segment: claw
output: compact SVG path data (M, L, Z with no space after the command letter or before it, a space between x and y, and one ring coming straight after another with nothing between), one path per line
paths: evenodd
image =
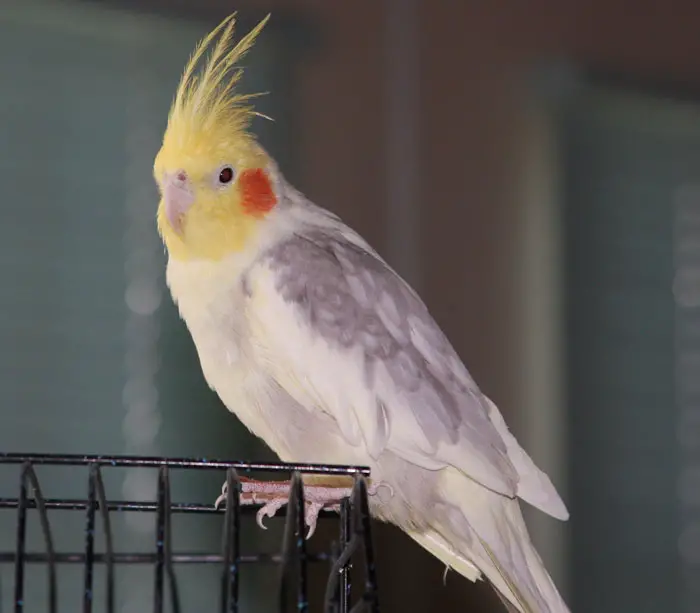
M319 513L324 507L323 503L319 502L310 502L305 508L305 522L308 527L307 533L305 537L306 540L310 539L315 532Z
M381 487L386 487L389 491L390 497L394 497L394 491L392 486L386 482L380 481L381 482L373 483L367 487L367 491L368 495L372 496L376 495Z
M278 510L287 503L287 499L279 498L269 502L259 509L256 515L256 522L261 529L267 530L267 528L263 522L264 518L273 518Z
M216 509L218 509L220 505L224 502L225 502L227 495L227 482L225 481L221 489L221 493L217 498L214 503L215 510Z
M447 581L447 576L450 570L452 570L450 566L448 565L446 565L444 570L443 577L443 585L446 585Z

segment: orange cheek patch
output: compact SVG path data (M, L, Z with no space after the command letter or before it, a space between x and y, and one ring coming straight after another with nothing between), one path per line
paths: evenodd
M238 180L242 196L242 205L245 211L252 215L258 215L263 214L271 210L276 205L277 200L266 172L261 169L250 169L242 172Z

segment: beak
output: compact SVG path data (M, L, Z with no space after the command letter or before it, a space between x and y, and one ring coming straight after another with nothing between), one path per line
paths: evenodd
M194 202L194 194L189 184L186 174L181 171L165 177L163 188L163 195L165 211L166 216L171 226L177 233L181 233L184 216Z

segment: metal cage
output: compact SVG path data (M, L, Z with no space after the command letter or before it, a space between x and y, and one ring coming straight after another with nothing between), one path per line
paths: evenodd
M153 613L182 613L175 567L179 563L220 565L221 573L218 611L225 613L239 612L240 566L265 562L279 566L279 611L309 611L309 589L307 574L308 563L324 562L331 566L324 592L323 611L333 613L368 611L374 613L379 611L366 482L369 470L363 467L242 462L199 459L117 456L94 456L0 453L0 465L13 464L19 466L19 489L17 498L0 498L0 509L17 509L15 551L0 551L0 564L14 564L14 613L24 613L25 569L26 564L47 564L48 588L48 613L58 611L57 564L82 564L84 571L82 612L91 613L94 605L93 584L96 564L104 564L106 573L105 612L115 613L115 564L150 564L154 566ZM254 513L261 505L241 506L238 472L291 473L290 497L284 513L285 523L281 551L273 554L260 552L242 555L240 543L241 515ZM338 538L329 553L313 554L306 551L302 473L354 477L352 496L341 504L340 514L324 512L322 517L334 517L338 524ZM223 516L221 551L202 554L177 553L173 551L171 517L175 513L217 513ZM225 508L215 509L213 505L171 502L170 474L177 470L224 470L229 488ZM158 468L157 496L154 502L115 501L107 499L102 473L113 467ZM156 539L152 553L115 553L110 517L128 511L155 514ZM83 499L44 499L35 467L39 465L88 467L87 497ZM48 514L55 509L84 512L85 538L82 552L57 552L55 546ZM27 551L26 534L28 510L37 510L45 547L45 553ZM104 552L95 551L95 527L98 514L102 521L104 533ZM351 573L356 577L358 564L353 565L359 556L363 560L364 576L352 590ZM166 592L170 605L166 607Z

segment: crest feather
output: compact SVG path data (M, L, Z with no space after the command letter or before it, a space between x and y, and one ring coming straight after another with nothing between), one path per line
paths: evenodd
M264 93L236 94L233 91L243 75L243 69L235 66L252 47L257 37L270 18L269 14L234 45L233 36L236 23L236 12L225 19L197 44L183 72L169 116L168 128L179 127L197 128L204 130L223 125L232 130L245 130L254 116L264 116L256 112L248 102ZM209 48L211 52L200 71L197 70Z

